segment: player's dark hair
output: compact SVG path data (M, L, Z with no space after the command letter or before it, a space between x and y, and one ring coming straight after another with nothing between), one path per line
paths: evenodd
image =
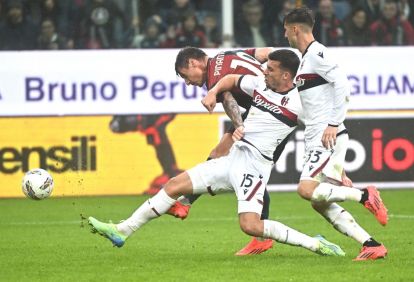
M297 8L296 8L287 14L284 19L284 24L288 24L297 23L304 24L310 27L311 28L313 28L315 22L313 12L308 7L304 6L301 7Z
M177 55L175 65L175 70L177 75L180 76L179 69L188 67L189 61L190 59L194 59L198 60L202 59L208 55L202 50L198 48L194 47L185 47L181 49Z
M292 78L295 77L300 64L300 60L297 54L294 52L290 50L286 49L280 49L269 53L268 58L269 60L276 61L280 62L280 66L283 70L287 70L292 76Z

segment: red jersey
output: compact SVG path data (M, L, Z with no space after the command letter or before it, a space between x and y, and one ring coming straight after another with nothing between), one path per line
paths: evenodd
M208 67L207 81L206 83L207 89L211 89L221 78L228 74L234 74L243 75L247 74L254 75L263 75L263 69L260 62L254 58L255 49L247 49L245 50L238 50L221 52L214 57L208 60ZM252 97L242 92L238 87L234 87L231 91L239 106L248 109L251 104ZM222 102L222 95L217 95L217 102Z

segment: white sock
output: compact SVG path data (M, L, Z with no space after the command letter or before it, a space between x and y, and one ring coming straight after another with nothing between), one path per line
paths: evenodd
M162 189L154 196L143 203L129 218L122 222L116 225L118 230L125 235L129 236L143 225L149 221L162 215L167 212L170 208L176 201L176 200L168 196L164 190Z
M328 183L324 182L319 184L314 191L312 195L311 200L315 202L342 202L346 200L350 200L360 202L362 195L362 191L358 189L344 186L338 186Z
M180 196L177 200L178 201L182 204L185 205L191 205L190 200L186 197L183 195L184 196Z
M333 226L336 229L343 234L352 238L362 244L366 241L372 237L355 221L352 215L336 203L332 203L323 210L317 210L322 212L322 214Z
M270 238L282 243L297 246L303 247L312 251L317 251L319 244L318 240L300 232L285 225L279 222L271 220L264 220L264 227L263 238Z

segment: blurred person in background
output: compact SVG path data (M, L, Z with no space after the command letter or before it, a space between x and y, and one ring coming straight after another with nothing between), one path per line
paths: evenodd
M4 8L6 17L0 24L0 50L31 50L36 48L36 37L38 31L35 26L25 14L24 9L23 2L19 0L8 0Z
M154 18L149 18L146 23L144 27L144 32L143 37L139 44L139 48L147 49L154 48L160 48L162 43L161 33L160 28L161 30L160 23Z
M407 20L401 19L398 9L398 5L396 1L392 0L386 0L382 9L382 17L378 20L371 24L370 29L370 33L371 45L389 46L396 45L414 45L414 31L413 27Z
M337 18L342 21L350 14L351 10L351 4L349 0L332 0L333 4L334 11Z
M53 21L49 19L44 19L41 25L41 29L40 34L38 38L38 49L45 50L53 50L68 49L68 47L67 40L57 32Z
M86 0L80 9L79 27L76 33L77 48L98 49L123 48L125 45L126 29L128 26L126 18L120 8L111 0Z
M329 46L341 46L345 45L345 37L343 25L341 21L335 16L332 0L320 0L319 3L318 9L315 16L315 23L313 31L314 33L315 39L324 45Z
M201 48L206 47L206 36L198 22L196 15L192 12L190 12L183 16L180 26L175 32L168 35L166 41L161 45L165 48L176 48L188 46L200 47Z
M402 20L406 20L410 21L411 24L413 24L410 19L412 15L413 11L412 10L414 5L414 1L403 0L399 0L398 3L398 8L400 12L400 16Z
M364 9L361 7L357 7L353 9L353 10L350 16L345 23L346 45L349 46L370 46L369 31L369 26L367 20L367 16Z
M220 46L222 42L222 38L220 28L218 25L218 20L217 22L218 15L214 14L211 12L207 12L204 16L202 22L202 29L205 35L206 41L206 47L209 48L216 48Z
M264 19L263 10L263 6L261 2L256 0L250 0L242 4L242 16L240 22L236 22L234 31L235 41L238 46L249 47L261 47L272 46L272 35L271 26ZM235 15L235 18L238 19L238 15Z
M377 20L381 17L381 9L383 2L383 0L360 0L361 2L361 4L366 13L368 20L369 23L371 23Z
M274 42L271 46L281 46L279 47L289 46L289 44L284 35L285 32L284 29L283 23L285 15L289 13L291 11L296 7L296 0L284 0L283 3L282 9L277 14L273 27L273 34Z

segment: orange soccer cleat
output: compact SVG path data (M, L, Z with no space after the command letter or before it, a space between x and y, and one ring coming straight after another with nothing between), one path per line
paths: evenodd
M263 241L261 241L253 237L251 241L242 249L238 251L235 255L239 256L250 255L260 254L272 248L273 244L273 240L269 239L267 239Z
M179 218L183 220L188 216L191 205L185 205L178 201L167 211L167 214L169 214L177 218Z
M380 196L380 194L378 190L377 190L375 186L369 186L366 188L368 192L368 199L369 200L365 201L364 205L370 212L374 214L380 224L384 226L387 224L388 220L387 210Z
M385 258L387 254L387 250L384 245L380 244L382 245L376 246L370 246L372 247L364 246L362 249L360 253L354 260L354 261L373 260L379 259L381 258Z

